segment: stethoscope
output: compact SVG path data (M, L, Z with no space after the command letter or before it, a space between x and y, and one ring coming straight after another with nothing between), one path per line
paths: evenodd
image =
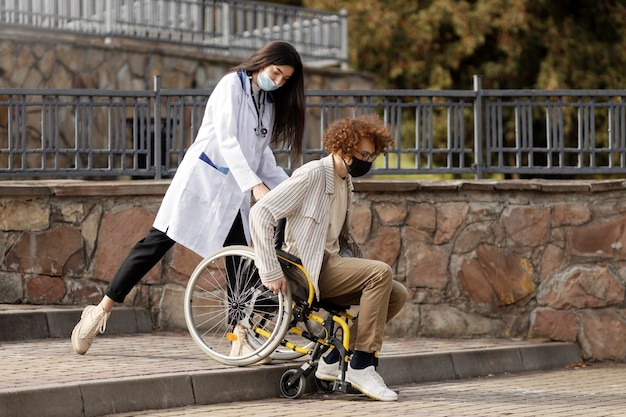
M268 131L263 125L262 119L265 111L266 92L259 88L259 103L257 104L252 86L252 76L248 73L248 78L250 83L251 93L252 98L257 115L257 127L253 130L255 130L255 134L259 137L266 138Z

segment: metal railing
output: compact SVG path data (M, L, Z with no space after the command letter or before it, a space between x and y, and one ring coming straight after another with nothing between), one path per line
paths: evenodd
M496 178L515 175L553 176L608 175L626 173L626 90L483 90L479 77L474 77L474 88L470 90L433 91L429 90L319 90L306 92L307 108L304 153L300 161L290 161L285 150L275 149L279 164L289 171L300 164L324 154L321 139L324 128L335 119L367 113L380 114L396 140L388 153L376 160L373 172L377 174L419 175L426 174ZM172 176L199 129L209 91L162 89L156 76L154 91L48 90L0 89L0 178L126 176L145 178L159 178Z
M296 47L306 64L320 66L339 65L346 68L348 60L348 50L347 11L336 13L262 2L233 0L0 0L0 25L25 27L37 29L101 36L106 40L115 37L125 37L197 46L239 57L246 57L254 50L271 40L282 40L290 42Z

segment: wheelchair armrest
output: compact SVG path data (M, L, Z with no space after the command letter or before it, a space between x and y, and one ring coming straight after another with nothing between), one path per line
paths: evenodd
M302 261L297 257L281 249L276 249L276 251L280 263L286 266L291 266L291 264L295 264L302 265Z
M297 257L281 249L276 250L277 257L281 265L284 274L288 281L294 284L292 288L292 295L301 297L303 299L308 300L314 298L312 294L313 290L302 264L302 261Z

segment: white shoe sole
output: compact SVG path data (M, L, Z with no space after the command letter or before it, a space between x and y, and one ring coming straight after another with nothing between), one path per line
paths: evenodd
M333 374L335 375L322 371L321 372L318 368L315 373L315 378L319 379L320 380L332 382L338 379L338 374Z

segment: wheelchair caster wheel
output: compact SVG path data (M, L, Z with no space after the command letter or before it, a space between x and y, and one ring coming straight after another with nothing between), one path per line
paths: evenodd
M333 392L334 388L334 381L329 381L321 380L317 378L315 378L315 384L319 391L329 393L329 392Z
M300 397L305 392L306 386L306 380L304 375L300 375L297 379L294 380L295 375L298 373L298 369L290 369L285 372L282 376L280 382L280 390L282 395L287 398L291 399L295 399Z

